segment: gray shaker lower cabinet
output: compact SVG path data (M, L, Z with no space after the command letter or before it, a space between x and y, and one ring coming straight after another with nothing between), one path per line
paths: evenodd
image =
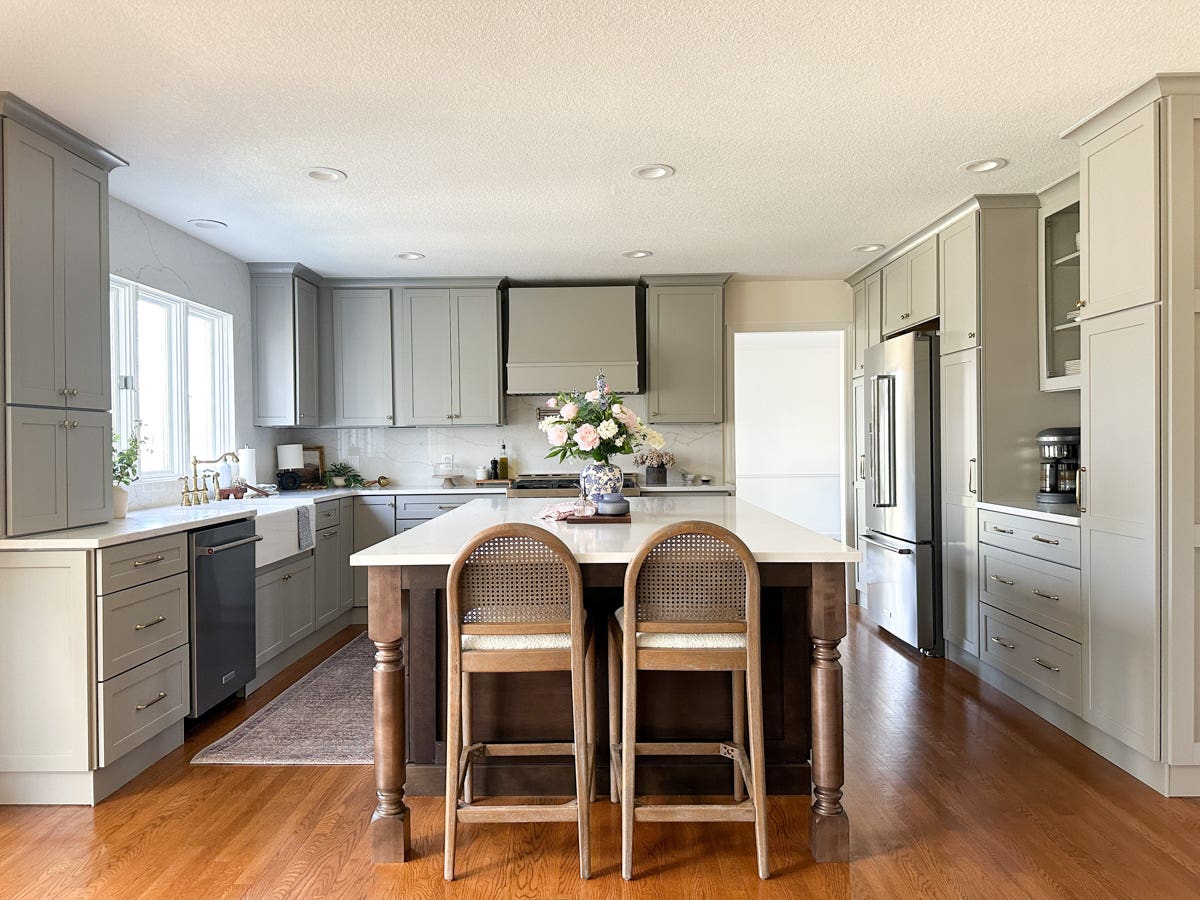
M358 551L374 545L396 534L396 497L388 495L377 497L358 497L354 499L353 526L354 550ZM363 567L356 567L354 571L354 606L366 607L368 596L367 570Z
M724 421L724 283L728 275L713 276L666 276L646 279L647 397L647 421L651 423L718 423Z
M315 599L314 562L311 554L260 572L256 578L256 665L262 665L315 630Z
M319 530L316 534L314 554L315 580L315 627L320 628L337 618L341 611L341 598L339 592L339 579L342 567L339 555L341 544L341 525Z
M354 533L354 498L339 499L340 513L340 522L338 534L339 556L338 582L339 612L347 612L354 606L354 569L350 566L349 559L355 550Z

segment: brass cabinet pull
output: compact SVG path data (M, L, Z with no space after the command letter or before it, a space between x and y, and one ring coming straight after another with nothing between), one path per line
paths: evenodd
M1034 657L1033 661L1040 666L1057 673L1061 671L1060 667L1051 664L1046 662L1039 657Z
M1060 540L1051 538L1044 537L1038 534L1033 534L1032 540L1043 543L1057 546L1060 544Z
M1060 597L1052 594L1046 593L1038 589L1032 589L1031 593L1037 596L1054 601L1059 601Z
M1080 466L1077 472L1076 483L1076 504L1080 512L1083 513L1087 511L1086 507L1082 504L1082 499L1083 477L1087 470L1086 466Z
M328 540L329 539L338 537L338 532L333 530L323 532L322 539Z
M1005 642L1001 638L997 637L992 637L991 641L1004 647L1011 650L1016 650L1016 645Z
M976 331L972 331L967 333L969 334L967 335L969 339L975 339L976 337Z
M1010 535L1014 534L1013 529L1006 529L999 526L992 525L992 530L997 533Z
M290 574L285 574L287 575L282 576L281 580L284 581L289 581L294 577Z
M143 704L139 704L135 707L135 711L141 711L150 707L159 702L166 697L166 692L159 691L156 698Z
M140 631L161 623L166 620L164 616L160 615L155 619L146 623L137 624L133 627L135 631Z
M990 576L992 580L1003 584L1011 586L1015 584L1015 582L1010 580L1003 579L1002 577L994 574Z
M152 558L145 560L138 560L133 562L133 567L138 568L149 565L155 564L159 562L164 561L165 557L160 554Z

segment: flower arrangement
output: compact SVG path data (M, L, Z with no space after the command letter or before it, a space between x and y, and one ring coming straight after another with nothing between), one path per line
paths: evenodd
M653 448L640 451L634 456L633 463L637 466L672 468L676 462L674 454L668 451Z
M596 389L585 393L577 391L561 393L547 400L545 406L558 411L555 416L543 419L538 423L552 448L546 455L547 459L556 459L561 462L570 457L608 464L611 456L633 453L645 445L658 451L665 445L663 436L643 424L640 418L625 406L621 397L613 393L602 372L597 375Z

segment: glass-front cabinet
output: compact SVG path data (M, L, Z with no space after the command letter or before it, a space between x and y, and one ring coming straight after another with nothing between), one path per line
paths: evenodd
M1041 196L1042 206L1039 217L1039 301L1041 321L1040 336L1040 384L1043 391L1078 390L1080 386L1080 328L1079 324L1080 276L1080 214L1078 176L1073 176L1047 189Z

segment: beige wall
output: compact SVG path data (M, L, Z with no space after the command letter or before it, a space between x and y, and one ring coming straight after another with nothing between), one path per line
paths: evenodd
M772 323L785 324L849 324L852 320L852 295L850 287L844 281L824 280L731 280L726 286L725 320L729 326Z

